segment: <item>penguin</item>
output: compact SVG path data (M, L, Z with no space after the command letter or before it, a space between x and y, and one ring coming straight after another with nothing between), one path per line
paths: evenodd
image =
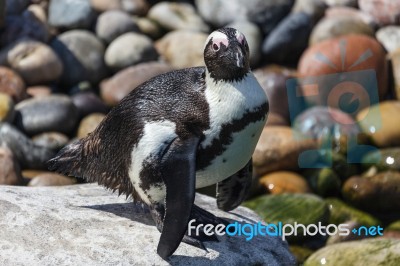
M48 162L49 169L63 174L83 178L90 182L95 182L121 194L131 196L134 202L147 205L157 228L161 234L156 252L165 260L175 252L181 241L205 249L203 241L218 241L215 235L209 236L201 233L197 236L189 235L187 229L190 220L195 219L197 223L210 223L215 225L226 222L194 204L196 188L217 184L217 207L225 211L229 211L237 207L245 198L249 190L252 178L252 155L267 119L269 105L266 95L250 69L249 62L249 48L245 36L235 28L221 28L211 33L206 40L204 51L205 66L180 69L157 76L145 82L137 87L114 107L94 131L86 137L66 146L52 159Z

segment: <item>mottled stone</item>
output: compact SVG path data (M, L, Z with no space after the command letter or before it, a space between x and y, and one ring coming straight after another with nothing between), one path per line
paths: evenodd
M17 103L18 102L26 98L25 84L21 77L15 72L12 70L8 68L0 66L0 92L4 93L12 97L13 101Z
M64 134L57 132L46 132L38 135L33 136L32 139L33 143L36 145L48 148L54 150L58 150L67 145L69 141L69 138Z
M164 31L159 24L158 24L152 20L146 17L135 17L131 19L133 19L137 25L140 31L141 32L154 40L161 38L165 32Z
M14 118L15 114L14 103L11 97L8 95L4 93L0 92L0 122L12 122Z
M122 10L129 13L133 15L138 15L145 16L149 8L149 4L148 1L144 0L90 0L92 7L96 10L100 12L103 12L109 10Z
M374 17L377 22L381 25L389 25L393 24L400 25L400 2L391 0L373 0L375 1L367 0L359 0L358 3L361 10L366 13Z
M303 174L307 179L310 186L314 193L318 195L323 197L330 196L339 196L341 187L341 181L337 174L330 168L319 168L315 169L309 170L303 173Z
M94 11L90 4L90 0L51 0L50 3L48 13L49 11L49 16L48 21L50 26L69 29L78 29L76 28L84 29L88 29L91 25L95 17Z
M309 188L306 180L300 175L293 172L283 171L278 171L265 175L259 179L259 183L265 188L267 192L271 194L294 193L306 193L310 192L310 188Z
M388 53L391 53L395 51L400 49L400 26L385 26L387 27L383 27L376 32L376 37L378 40L385 48Z
M102 121L104 119L105 115L100 113L95 113L91 114L82 119L79 126L77 136L78 138L82 138L86 137L89 133L93 132Z
M28 186L32 187L53 186L63 186L72 185L76 183L76 179L53 173L43 173L33 178L29 181Z
M0 185L18 185L22 184L22 179L21 170L18 162L10 149L6 147L0 146Z

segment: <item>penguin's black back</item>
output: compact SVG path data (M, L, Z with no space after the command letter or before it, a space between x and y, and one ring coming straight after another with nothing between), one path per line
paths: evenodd
M173 71L154 77L136 88L131 92L115 107L109 113L95 131L88 136L62 149L56 157L49 162L49 169L68 175L84 178L90 182L97 182L102 185L125 194L139 200L132 186L128 173L131 162L131 152L142 136L145 123L167 120L175 123L177 136L184 139L192 135L201 136L202 132L209 127L209 107L204 95L205 86L205 67L197 67Z

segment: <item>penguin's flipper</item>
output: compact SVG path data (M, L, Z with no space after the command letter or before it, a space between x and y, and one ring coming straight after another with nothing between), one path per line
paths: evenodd
M222 181L217 183L217 204L218 208L225 211L229 211L235 208L241 204L247 196L251 186L252 178L252 159L240 170L233 175L226 179Z
M173 141L169 148L163 157L161 163L161 172L166 188L165 212L160 240L158 245L157 252L164 259L168 258L177 249L183 238L187 229L195 196L195 170L196 152L199 141L198 137L192 137L184 140L177 138Z

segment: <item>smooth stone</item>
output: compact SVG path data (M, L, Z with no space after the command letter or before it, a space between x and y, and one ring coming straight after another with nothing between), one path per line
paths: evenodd
M259 183L264 187L269 194L297 193L306 193L311 192L306 180L300 175L293 172L283 171L279 171L277 172L273 172L269 174L265 175L259 179Z
M387 26L379 29L376 33L376 37L379 42L383 45L388 53L390 53L395 52L395 51L400 49L400 26Z
M95 14L90 4L90 0L51 0L50 3L48 13L49 14L48 21L49 25L53 27L67 29L89 29L92 23L95 18Z
M349 205L337 198L328 198L324 200L328 205L330 213L329 223L337 225L345 223L349 221L354 221L360 225L369 226L374 226L382 224L379 220L368 213L355 208Z
M363 132L370 136L374 144L375 144L379 147L385 147L396 146L400 145L400 127L398 126L400 123L400 116L398 115L400 111L400 101L385 101L380 103L364 109L359 112L357 116L357 119L361 128Z
M110 106L115 106L127 95L138 86L149 79L156 76L173 70L173 68L165 63L155 62L146 62L133 66L129 67L118 72L112 77L108 80L104 80L100 85L100 91L101 97L106 104Z
M256 236L250 241L246 241L244 236L231 237L222 235L219 242L204 242L207 251L182 243L168 261L162 260L156 253L157 246L160 236L149 213L143 211L139 212L135 205L95 184L85 184L72 186L56 187L0 187L0 221L0 231L2 247L8 247L0 252L0 264L7 265L10 261L14 264L25 264L28 260L31 265L45 265L54 264L55 260L74 265L133 265L202 265L206 264L215 265L246 265L267 264L272 266L285 265L295 265L295 261L289 250L288 245L278 237L262 236ZM224 212L217 209L214 198L196 194L196 205L218 216L226 217L231 222L240 222L259 221L260 217L246 208L240 207L231 213ZM16 217L22 221L17 228L14 222L10 222Z
M12 150L11 150L7 147L0 146L0 185L18 185L22 184L22 179L21 170L18 162L14 156Z
M262 34L257 25L249 21L243 20L238 20L240 21L235 21L227 25L226 27L231 27L236 29L245 35L246 37L247 42L249 46L250 56L250 65L254 67L258 64L261 58L261 48Z
M104 113L104 114L108 112L108 108L105 104L94 92L90 91L83 91L75 94L71 97L72 101L78 110L80 117L83 117L88 115L92 113Z
M3 47L17 40L22 37L29 37L45 43L50 39L50 33L48 27L45 22L43 22L37 17L36 17L35 13L30 10L26 10L20 15L14 15L5 17L5 23L6 27L0 33L0 46Z
M56 155L55 151L36 145L28 138L15 127L7 123L0 123L0 146L4 145L8 146L15 156L20 164L22 169L43 169L47 168L46 162L52 158Z
M357 1L359 0L325 0L325 3L329 6L344 6L357 7Z
M78 130L77 137L79 138L83 138L87 136L87 135L95 130L105 117L105 115L100 113L93 113L83 118L80 123Z
M132 19L134 20L138 27L140 31L141 32L154 40L161 38L164 34L165 33L161 26L154 21L146 17L133 17Z
M209 27L202 19L197 13L195 9L191 4L187 3L180 3L160 2L151 7L147 15L147 17L151 19L157 23L162 27L168 31L179 30L189 30L194 31L209 32Z
M46 97L52 94L52 90L50 87L46 86L31 86L26 88L26 93L30 96L34 98L42 97Z
M375 37L375 32L373 28L372 28L361 20L357 18L353 17L325 17L319 21L313 29L309 40L309 44L313 45L322 41L341 36L351 34L363 34L371 37Z
M0 67L0 92L8 95L11 96L14 102L17 103L26 98L27 97L25 84L21 77L14 71L8 68L1 66Z
M337 174L330 168L320 168L316 169L311 169L303 173L303 174L307 179L310 186L314 193L322 197L331 196L339 196L341 187L341 181Z
M108 47L105 54L105 61L107 66L116 72L130 66L149 61L157 60L158 56L156 49L154 47L152 40L148 37L142 34L130 32L122 35L115 39Z
M168 33L163 37L156 42L155 45L158 52L163 58L168 63L175 68L182 68L198 66L204 66L204 45L207 39L208 35L204 33L180 30L176 30Z
M357 19L359 19L369 26L375 30L378 26L376 22L372 16L363 12L356 8L343 6L338 6L336 7L331 7L327 9L326 8L325 17L328 18L347 18L351 17Z
M307 97L307 101L319 105L328 106L327 101L332 98L334 99L347 91L351 93L360 89L364 90L360 81L365 81L366 77L372 75L363 71L370 70L374 70L376 74L378 86L378 94L380 99L384 99L388 90L388 70L386 58L386 54L380 43L373 38L363 35L355 34L351 34L320 42L308 48L304 53L301 58L298 66L299 78L318 77L318 85L320 88L325 86L331 88L330 74L338 74L337 80L345 78L351 80L347 82L341 82L330 90L320 90L317 96ZM369 96L357 94L359 95L360 108L370 105ZM344 62L342 62L342 54L341 49L345 44L346 52ZM308 95L309 86L302 86L303 95ZM333 89L340 95L332 94L330 99L329 95ZM367 55L366 60L361 59ZM326 60L332 63L325 63ZM327 60L319 59L323 57ZM364 100L366 97L368 101ZM368 84L370 83L368 78Z
M0 92L0 122L12 122L15 116L14 102L13 101L11 97L7 94Z
M270 112L268 115L267 121L265 126L289 126L289 124L288 120L279 114Z
M63 69L62 63L55 52L47 45L35 40L27 38L23 38L15 42L6 48L0 51L0 63L5 64L20 74L20 75L24 80L27 85L45 84L45 83L57 80L62 73Z
M296 63L308 45L308 39L311 33L314 24L312 15L302 12L297 13L292 13L283 19L277 26L264 40L262 46L262 53L268 60L280 63Z
M59 35L51 41L51 46L62 61L64 66L64 70L60 80L64 86L71 87L82 81L88 81L94 84L99 82L106 77L108 73L103 57L104 57L105 49L101 41L91 32L83 30L70 30Z
M394 171L388 171L379 173L371 177L360 177L356 176L352 177L345 182L342 189L342 192L344 199L353 205L367 211L386 212L395 212L400 210L400 195L399 191L400 183L400 172Z
M47 17L48 4L47 0L42 1L42 2L39 0L38 4L32 4L28 6L27 10L28 10L35 15L35 17L39 19L42 23L47 24L48 16Z
M373 0L375 1L367 0L359 0L358 4L361 11L371 15L380 25L400 25L400 2L391 0Z
M380 265L397 265L399 261L400 251L400 240L392 239L375 238L371 239L367 239L356 241L345 242L327 246L314 253L305 261L304 266L318 266L323 264L327 266L334 265L361 265L365 266Z
M121 35L128 32L139 32L139 28L134 21L129 15L128 13L118 10L111 10L103 13L98 17L96 25L96 35L106 43L111 43L115 39Z
M27 179L31 179L41 174L51 173L53 172L50 172L42 170L36 170L26 169L28 170L23 170L22 172L22 176Z
M61 95L51 95L51 96L40 98L36 98L28 99L16 105L17 116L15 124L24 132L29 135L33 135L45 132L54 131L67 134L72 132L77 124L79 116L79 113L69 97Z
M32 0L6 0L5 3L5 13L8 15L19 15L27 8L31 1Z
M397 100L400 100L400 48L399 48L390 54L389 55L389 59L391 60L392 64L393 73L394 79L394 95Z
M299 164L298 160L301 153L305 151L312 150L317 148L317 144L314 140L299 138L295 138L298 134L289 127L279 126L272 126L264 128L259 140L259 141L253 154L253 171L256 176L260 176L267 173L280 170L299 170ZM308 158L310 161L314 160L314 158Z
M337 233L338 234L330 235L327 240L326 243L327 246L330 245L345 242L351 241L360 240L368 238L372 238L373 236L362 234L353 234L351 233L347 235L340 235ZM345 222L347 229L351 231L350 232L355 229L355 230L359 230L357 229L362 225L358 223L353 221L347 221Z
M384 237L391 238L395 238L400 239L400 220L398 220L396 221L391 223L385 228L384 233Z
M373 166L377 167L377 169L381 171L390 170L399 170L400 172L400 148L398 147L394 147L396 148L391 148L381 149L374 151L365 154L362 160L362 164L365 168L368 167Z
M67 145L69 141L69 138L64 134L57 132L46 132L38 135L33 136L32 139L33 143L36 145L48 148L54 150L58 150Z
M129 13L133 15L136 15L143 16L147 14L149 8L149 4L148 1L144 0L90 0L92 7L96 10L100 12L102 12L110 10L122 10Z
M325 0L296 0L291 12L295 13L298 12L303 12L311 15L314 19L316 21L321 18L324 14L327 7L327 6L324 1Z
M306 226L312 224L318 224L319 222L323 225L327 223L329 218L329 210L327 205L320 197L310 194L278 194L274 195L266 195L244 202L242 205L255 211L265 221L269 224L278 224L280 221L283 224L290 224L294 225L294 221L298 224L302 224ZM296 236L291 236L288 238L290 243L299 241L305 238L302 228L300 226Z
M51 173L44 173L37 176L31 179L28 184L29 187L34 187L53 186L62 186L73 185L77 182L74 178L61 175L53 173L49 172Z

